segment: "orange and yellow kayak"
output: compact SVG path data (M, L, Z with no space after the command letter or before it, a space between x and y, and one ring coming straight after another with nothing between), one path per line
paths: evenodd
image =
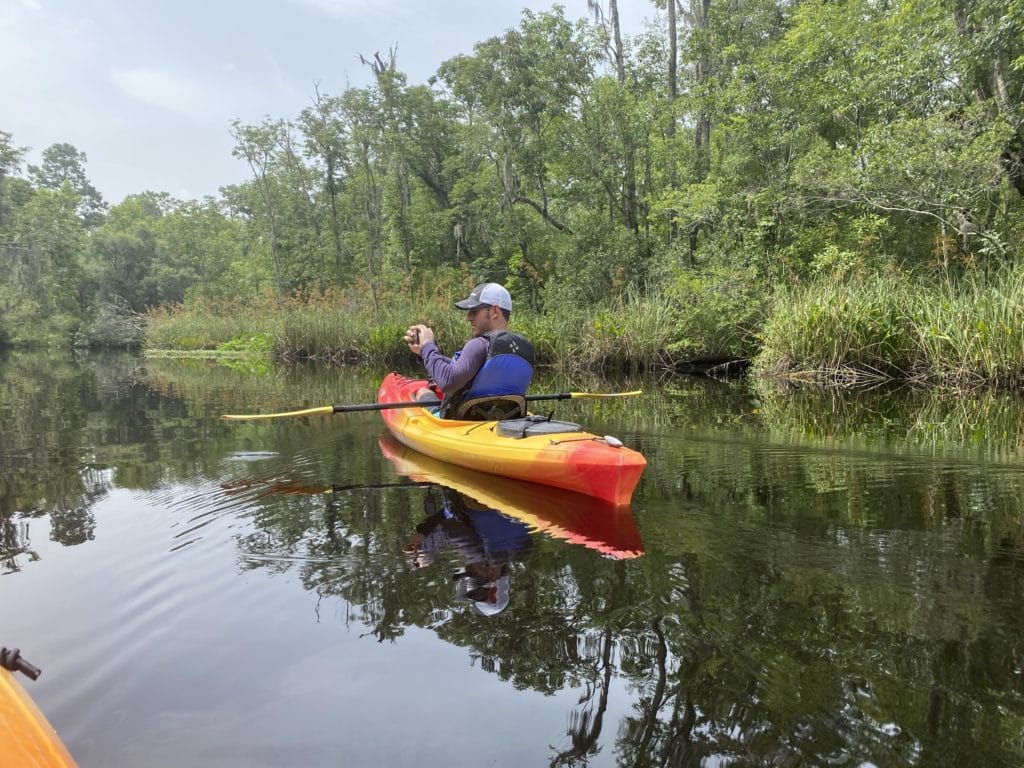
M435 459L403 445L389 435L384 435L378 440L382 453L392 464L397 472L414 480L440 484L464 494L480 504L526 523L533 529L570 543L583 546L615 559L629 559L643 555L644 546L630 508L557 488L486 474Z
M531 424L522 419L511 422L487 422L441 419L426 407L383 409L381 414L393 436L401 443L433 458L488 474L503 476L568 490L601 499L615 505L627 505L647 463L641 454L623 446L618 441L586 432L578 425L560 422ZM410 379L392 372L383 379L378 395L378 403L411 402L416 391L426 386L426 381Z
M21 768L73 768L76 764L56 732L22 686L7 669L0 668L0 765Z

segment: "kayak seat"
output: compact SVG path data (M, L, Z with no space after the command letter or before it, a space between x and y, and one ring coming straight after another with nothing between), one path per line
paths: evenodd
M465 401L456 407L449 418L459 420L482 421L497 421L520 418L526 414L526 404L525 397L521 395L495 395L474 398Z

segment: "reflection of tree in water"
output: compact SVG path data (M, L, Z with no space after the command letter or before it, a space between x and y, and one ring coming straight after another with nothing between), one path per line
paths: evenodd
M604 715L607 708L610 684L614 666L611 655L614 644L611 628L606 628L601 638L602 652L592 672L596 682L587 679L584 684L584 691L579 700L580 707L569 715L568 734L571 740L571 747L557 754L550 762L550 766L585 764L587 757L597 753Z
M29 561L38 560L38 555L30 549L30 541L28 523L21 521L15 521L5 517L0 519L0 559L3 563L3 573L9 573L21 570L18 560L22 556Z
M881 765L1018 765L1024 751L1016 735L1024 731L1024 681L1016 671L1024 658L1024 627L1019 606L1024 590L1024 562L1011 540L988 559L971 547L979 528L951 511L968 507L947 501L951 516L933 535L832 523L833 544L818 529L788 529L768 547L751 545L764 527L736 528L731 536L695 529L634 561L611 561L584 549L539 539L515 576L513 599L502 614L485 619L454 607L446 559L429 568L411 569L401 551L421 517L419 489L336 493L320 504L302 498L270 500L257 517L261 529L242 542L245 560L254 567L299 568L306 587L320 595L343 597L350 620L364 623L377 640L397 640L408 625L429 628L448 643L466 648L475 665L514 686L547 694L580 689L584 694L568 716L567 740L551 746L551 766L585 765L613 744L617 763L623 766L774 765L870 764ZM609 727L607 712L631 706L629 713ZM951 564L943 547L972 554Z
M108 472L93 468L87 468L78 473L76 485L79 491L78 495L58 496L55 500L38 502L31 507L15 510L0 518L0 554L8 571L20 570L19 559L22 555L28 555L27 559L34 562L39 556L29 548L29 520L35 518L50 517L50 539L64 546L74 546L93 539L95 531L95 518L92 510L94 505L108 493L111 483Z
M72 505L61 502L57 504L49 513L51 524L51 539L65 546L71 546L83 543L94 538L95 524L95 519L88 505Z
M6 407L0 413L0 516L8 533L19 521L49 516L51 525L50 539L68 547L91 540L95 534L94 505L112 486L108 471L82 465L82 454L105 440L105 415L130 411L121 383L126 379L125 367L106 360L91 370L48 354L22 353L0 369L0 386ZM11 567L24 560L25 546L5 534L0 554ZM101 386L102 376L119 378L107 387Z

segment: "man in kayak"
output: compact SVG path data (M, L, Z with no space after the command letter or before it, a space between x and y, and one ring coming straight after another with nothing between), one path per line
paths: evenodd
M465 311L473 335L451 359L442 354L435 343L433 330L424 325L412 325L407 329L404 339L412 352L420 357L431 381L444 395L440 412L443 418L479 420L518 418L526 415L525 394L531 379L534 356L533 346L526 338L507 329L512 307L511 295L501 284L490 282L477 285L466 299L456 302L454 307ZM420 390L419 398L436 396L436 391Z

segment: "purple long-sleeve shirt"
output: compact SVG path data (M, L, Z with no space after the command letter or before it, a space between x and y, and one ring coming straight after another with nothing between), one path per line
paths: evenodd
M446 394L456 392L472 380L485 362L489 348L489 341L482 336L473 338L466 342L457 360L444 356L433 341L428 341L421 347L420 355L428 375L440 388Z

